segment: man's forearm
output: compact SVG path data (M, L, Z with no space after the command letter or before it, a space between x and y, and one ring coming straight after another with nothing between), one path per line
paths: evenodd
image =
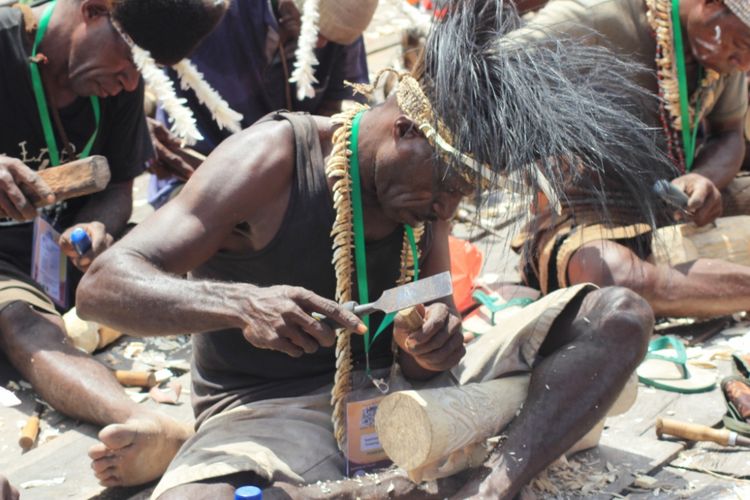
M719 190L723 189L730 184L739 171L744 157L745 145L741 131L732 130L717 134L709 139L696 159L693 172L700 174L712 181Z
M101 222L106 228L108 233L116 238L121 236L132 213L132 181L109 185L104 191L94 194L86 204L81 209L76 216L76 223Z
M137 336L159 336L200 332L243 326L243 312L238 305L247 300L251 286L219 282L191 280L167 273L147 262L137 254L118 250L107 252L96 259L79 286L76 302L79 315L83 318L103 322L109 326Z

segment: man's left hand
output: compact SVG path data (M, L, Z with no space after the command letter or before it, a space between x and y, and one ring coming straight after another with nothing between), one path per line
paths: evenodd
M702 175L694 173L688 173L673 180L672 183L683 191L689 197L687 209L693 216L692 220L698 227L711 223L722 214L722 200L721 193L712 181Z
M425 308L424 321L420 329L409 331L398 321L398 315L394 325L394 337L396 342L402 350L413 358L419 366L427 370L438 372L446 371L457 365L465 353L461 321L459 316L442 303L435 303Z
M87 270L94 258L111 246L115 239L106 231L106 227L100 222L90 222L77 224L67 229L60 237L58 242L62 251L73 263L77 268L84 272ZM85 230L91 241L91 247L84 255L79 255L73 246L70 239L71 234L77 228L81 228Z

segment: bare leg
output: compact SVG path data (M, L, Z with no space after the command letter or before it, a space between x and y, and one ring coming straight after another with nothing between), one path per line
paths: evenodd
M647 344L653 325L653 315L647 304L634 293L622 288L608 288L592 292L585 296L579 307L572 303L553 326L553 330L543 346L542 354L548 356L533 370L527 399L520 414L506 430L507 439L490 457L485 464L491 469L489 474L478 487L471 482L454 497L464 499L476 492L476 498L511 498L534 477L567 450L605 415L618 396L631 374L645 354Z
M119 484L138 484L149 481L161 475L181 444L191 433L190 428L168 417L138 406L125 393L110 371L90 356L73 347L67 338L61 318L37 311L24 302L15 302L4 308L0 314L0 346L16 369L28 380L45 401L61 412L71 417L100 425L117 423L114 441L112 429L106 427L100 434L100 439L112 441L107 445L98 444L91 450L98 451L91 458L108 460L92 464L98 477L107 486ZM137 461L128 459L133 452L148 460Z
M676 316L709 317L750 310L750 267L713 259L701 259L672 267L665 265L655 265L641 259L628 248L615 242L600 240L585 245L574 254L568 266L568 276L571 284L591 282L601 286L623 286L636 292L647 300L657 316Z

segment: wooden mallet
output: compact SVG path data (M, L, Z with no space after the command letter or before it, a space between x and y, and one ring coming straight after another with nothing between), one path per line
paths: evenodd
M95 155L70 162L63 165L48 168L37 172L50 188L56 197L56 202L99 192L105 189L111 179L111 175L108 163L104 156ZM46 201L32 195L28 195L35 207L40 208L47 205Z
M660 438L664 435L668 435L691 441L698 441L713 442L725 446L737 446L750 447L750 438L744 437L733 431L725 429L714 429L704 425L688 423L666 418L657 418L656 423L656 434Z

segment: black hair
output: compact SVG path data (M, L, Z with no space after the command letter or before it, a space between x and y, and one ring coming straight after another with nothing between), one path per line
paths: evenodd
M190 54L199 43L218 23L226 10L227 2L214 0L113 0L113 17L136 44L150 52L152 56L158 63L170 65L176 63Z

